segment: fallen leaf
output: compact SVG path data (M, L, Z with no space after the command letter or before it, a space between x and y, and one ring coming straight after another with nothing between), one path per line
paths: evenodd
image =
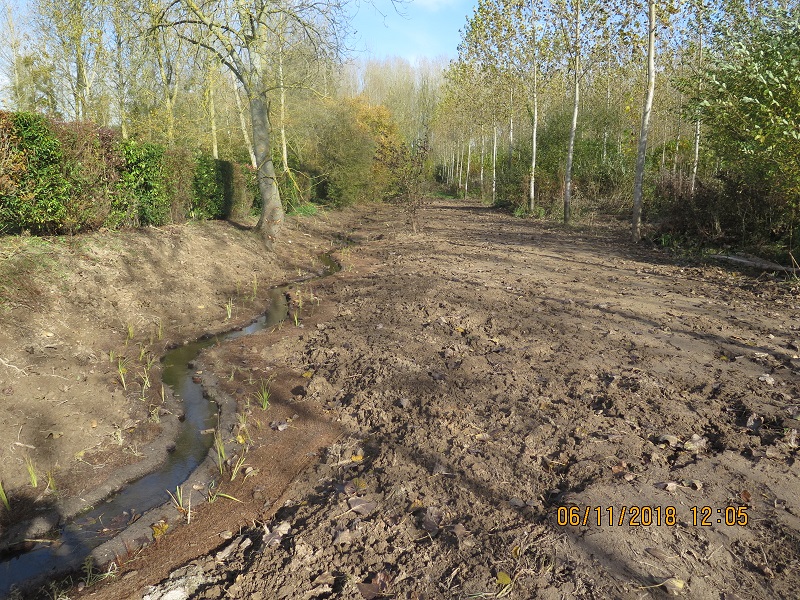
M452 531L455 536L460 540L470 534L463 524L457 523L452 527Z
M683 445L684 449L689 451L700 452L705 450L708 441L705 437L695 434L693 434L690 440L686 441Z
M680 579L676 577L671 577L662 583L661 586L664 587L667 592L672 595L680 595L685 587L685 582Z
M749 504L750 502L752 497L750 492L746 489L741 491L739 495L741 499L744 503Z
M408 512L415 512L423 508L424 508L424 504L422 500L418 499L414 499L410 504L408 510Z
M503 571L499 571L497 575L496 580L497 585L502 586L506 586L511 584L512 580L509 574Z
M441 513L435 507L428 507L422 521L422 527L432 535L438 532L442 519Z
M376 509L377 505L375 502L367 501L361 498L355 497L348 500L348 505L352 511L362 516L366 516L372 513Z
M618 464L614 465L611 467L612 473L616 475L625 472L627 469L627 463L624 461L622 461Z
M759 431L763 423L763 419L754 413L752 413L748 418L746 423L746 427L756 433Z
M371 600L378 597L386 595L388 591L393 578L387 571L381 571L374 576L371 582L367 583L366 582L357 584L359 591L366 600Z
M359 583L355 585L365 600L372 600L382 595L382 593L376 584L368 583Z
M302 372L302 377L305 378L309 378L313 377L314 373L312 370L308 370L303 373Z
M654 484L656 488L663 489L669 492L674 492L680 487L678 483L673 481L668 482L659 482Z
M268 526L264 525L265 533L263 537L263 542L266 547L278 546L282 539L291 529L291 525L285 520L270 530Z
M667 443L671 447L675 447L679 445L680 441L678 437L670 434L666 434L659 437L659 442Z
M151 525L153 532L153 537L158 538L166 533L169 526L167 522L162 519L155 523Z

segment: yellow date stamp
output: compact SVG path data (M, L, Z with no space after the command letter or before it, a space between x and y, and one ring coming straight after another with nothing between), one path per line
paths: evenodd
M704 506L681 507L681 515L677 506L650 506L646 505L616 506L557 506L556 521L558 526L586 527L591 526L643 527L660 526L674 526L689 523L693 526L710 527L715 525L736 526L747 526L749 522L748 506L727 506L719 508Z

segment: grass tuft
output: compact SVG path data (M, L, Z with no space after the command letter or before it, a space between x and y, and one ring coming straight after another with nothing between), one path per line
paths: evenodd
M271 377L266 380L261 379L258 391L253 395L258 404L263 410L267 410L270 406L271 390L271 384L274 378Z
M2 480L0 480L0 501L9 513L10 511L10 503L6 493L2 484Z
M31 458L26 456L25 463L29 478L30 483L33 488L38 488L38 477L36 473L35 467Z

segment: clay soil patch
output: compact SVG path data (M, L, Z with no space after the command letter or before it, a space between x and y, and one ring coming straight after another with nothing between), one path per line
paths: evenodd
M797 460L800 421L798 285L720 264L684 260L652 248L629 245L624 227L568 227L514 218L472 203L440 200L424 210L424 231L413 236L402 214L389 207L371 207L359 216L348 235L357 243L336 252L343 272L291 291L290 319L280 328L218 347L201 358L212 392L235 398L253 436L247 462L257 473L225 484L243 503L220 501L198 508L197 520L124 561L117 579L71 594L90 598L349 598L661 598L795 598L800 584L800 476ZM275 402L266 412L248 403L260 383L274 376ZM283 470L286 489L266 483L269 472Z

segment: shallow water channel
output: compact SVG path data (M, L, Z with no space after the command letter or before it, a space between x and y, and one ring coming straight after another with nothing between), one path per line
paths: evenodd
M184 414L175 443L175 448L157 470L131 483L96 507L82 514L61 528L54 543L30 543L17 554L0 561L0 598L6 597L14 586L21 586L33 580L38 581L64 574L65 568L74 569L91 551L121 532L130 522L147 511L162 504L168 499L167 491L175 491L205 459L213 442L213 436L202 432L217 427L218 407L216 403L204 397L202 386L193 380L194 370L189 366L204 348L229 340L245 336L278 324L286 318L288 311L286 295L287 286L270 290L269 310L248 326L215 336L206 336L167 352L162 359L162 380L183 403ZM328 254L319 256L325 267L322 277L339 271L339 265Z

